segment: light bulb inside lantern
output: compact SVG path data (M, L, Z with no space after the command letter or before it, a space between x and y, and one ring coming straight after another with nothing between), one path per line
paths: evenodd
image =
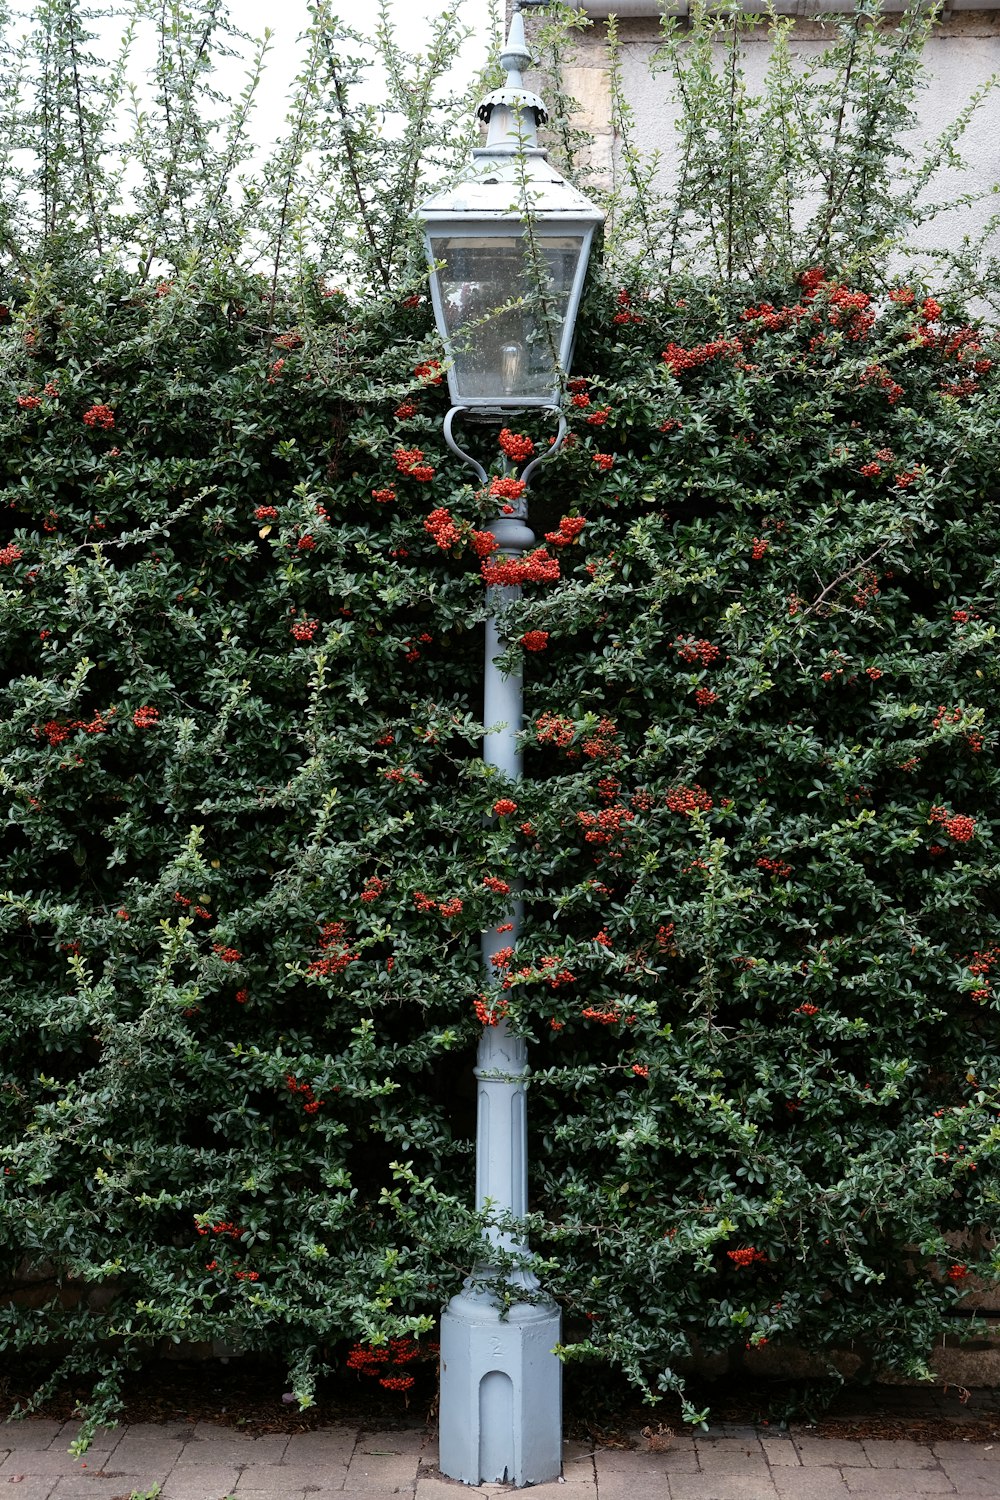
M501 378L505 395L512 395L519 389L522 379L525 361L525 348L520 342L512 342L503 346L501 350Z

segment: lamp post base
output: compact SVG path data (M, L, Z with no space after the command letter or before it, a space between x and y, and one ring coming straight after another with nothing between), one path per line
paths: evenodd
M443 1313L441 1327L440 1422L440 1469L444 1475L471 1485L508 1482L520 1487L556 1480L562 1471L562 1368L553 1348L560 1341L561 1317L554 1305L516 1303L502 1321L497 1300L470 1281L463 1293L453 1298Z

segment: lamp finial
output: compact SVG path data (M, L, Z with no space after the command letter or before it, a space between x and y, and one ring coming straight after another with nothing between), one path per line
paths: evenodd
M500 62L506 74L504 87L494 91L481 103L477 111L478 118L490 126L485 151L492 153L512 154L528 149L538 151L537 127L548 120L548 112L541 98L525 88L522 74L532 61L526 40L522 10L523 4L537 4L540 0L516 0L506 40L500 54Z

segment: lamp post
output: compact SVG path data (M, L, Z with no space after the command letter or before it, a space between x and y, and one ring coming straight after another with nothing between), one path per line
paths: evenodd
M537 140L537 127L548 118L543 101L524 87L521 70L530 62L521 10L545 0L517 0L501 61L507 80L478 109L489 133L462 177L421 205L435 319L449 359L448 378L452 404L443 428L447 443L485 484L486 470L454 440L454 421L461 413L486 420L533 408L547 408L559 416L558 449L567 428L559 409L561 377L571 356L576 320L592 239L604 215L549 163ZM561 1471L561 1366L553 1350L560 1338L560 1315L529 1271L510 1275L507 1308L491 1291L497 1253L527 1251L514 1235L490 1225L484 1244L484 1260L443 1312L441 1332L440 1465L443 1473L471 1485L506 1481L522 1486L555 1479ZM482 1031L476 1069L478 1098L476 1178L476 1208L519 1220L527 1213L526 1041L511 1034L503 1019ZM494 661L505 646L496 618L519 590L508 587L491 589L485 644L484 760L514 779L521 775L522 685L520 671L503 675ZM490 523L500 557L517 558L534 543L523 497ZM481 938L484 965L505 942L517 944L522 904L515 899L504 923L505 938L492 928ZM527 482L542 459L537 457L521 477Z

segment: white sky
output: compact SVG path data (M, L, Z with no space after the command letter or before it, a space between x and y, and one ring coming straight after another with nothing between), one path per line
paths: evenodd
M269 27L273 33L265 77L258 98L253 134L264 144L272 141L283 129L288 87L294 76L302 50L297 41L308 21L306 0L228 0L232 22L257 37ZM463 0L461 16L474 33L463 47L460 66L448 80L458 89L467 86L488 57L490 0ZM446 8L446 0L390 0L390 10L400 46L409 51L421 51L429 39L429 22ZM364 35L373 31L378 19L377 0L334 0L332 11L341 21ZM225 91L235 96L244 81L238 64L232 64L232 76L227 78L223 65L219 69L219 81Z

